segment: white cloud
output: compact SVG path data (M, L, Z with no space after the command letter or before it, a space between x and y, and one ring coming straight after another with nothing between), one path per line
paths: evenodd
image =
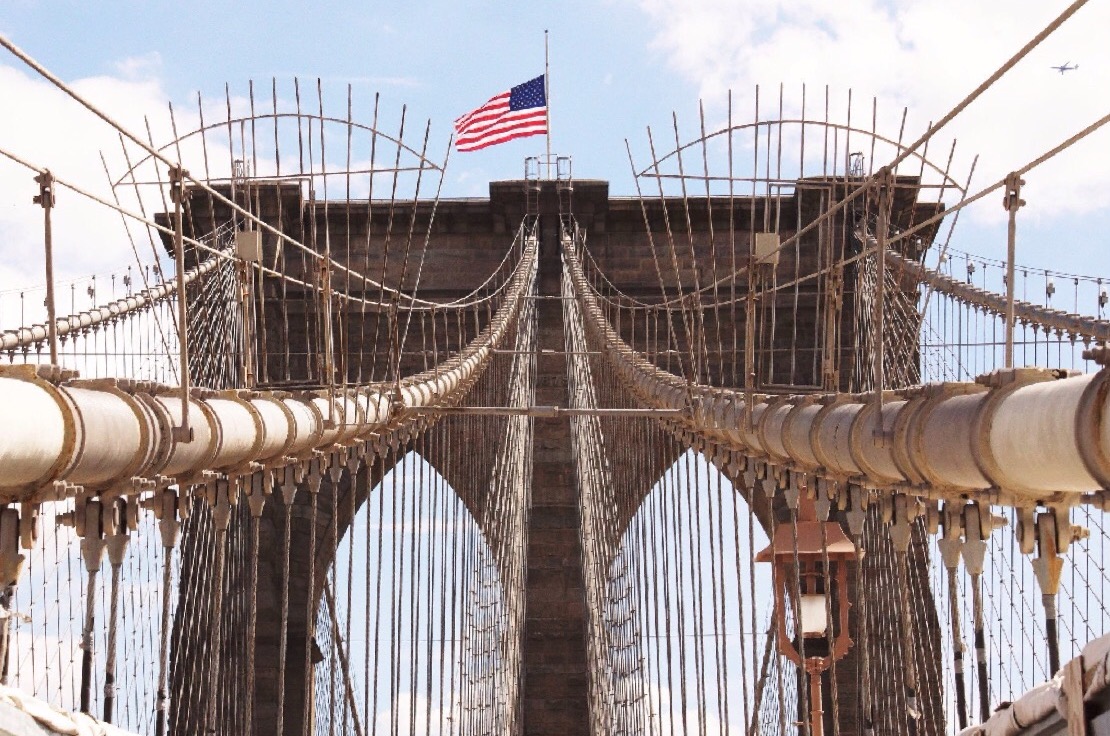
M0 80L9 112L0 118L0 148L111 203L118 195L121 206L137 214L145 207L147 218L164 209L165 186L118 187L114 195L108 178L118 181L129 168L147 158L146 152L129 140L122 144L117 130L33 72L12 66L0 66ZM56 187L56 206L52 212L55 278L59 288L59 314L69 314L71 303L69 282L80 279L75 292L78 309L120 297L125 292L119 278L115 295L110 293L110 274L122 275L127 267L166 258L156 236L134 220L125 228L120 214L61 185ZM43 210L31 201L38 192L31 170L0 156L0 318L4 329L42 319L44 289ZM166 93L158 77L161 59L156 54L122 60L115 65L117 73L74 80L68 83L79 94L140 139L162 146L174 138ZM199 127L195 101L175 104L176 129L183 134ZM180 147L185 167L202 176L205 169L199 136ZM213 176L223 175L230 168L228 149L210 138L207 149ZM146 164L137 167L136 179L146 182L166 181L166 166ZM206 118L224 119L228 103L221 97L206 103ZM95 273L100 276L95 296L87 295L88 278ZM247 101L232 97L233 115L247 109ZM133 288L142 288L141 279L135 274ZM170 148L166 155L176 159L177 148ZM27 290L21 305L18 290Z
M15 111L0 118L0 146L32 164L42 167L111 201L112 197L98 152L103 150L111 168L120 172L121 150L116 132L45 81L12 67L0 67L0 84ZM57 205L53 212L56 277L58 281L117 268L134 260L119 215L60 186L56 193ZM0 267L0 290L43 283L42 210L30 201L37 191L32 172L5 159L0 165ZM143 130L143 112L164 109L165 96L156 80L136 81L104 76L73 81L73 88L133 130ZM137 158L136 148L131 146L131 155Z
M131 57L115 62L113 66L121 77L130 81L139 81L156 80L160 75L162 68L162 58L158 52L152 52L147 54Z
M166 164L152 162L144 149L47 81L22 67L0 65L0 85L10 113L0 118L0 147L37 167L49 168L56 176L113 203L118 195L121 207L148 218L169 208ZM254 150L254 125L226 125L229 111L233 119L250 116L251 102L246 95L225 95L220 89L205 95L203 120L210 129L204 137L193 133L201 126L197 98L174 101L172 119L160 75L161 58L153 54L117 61L114 74L67 81L71 87L134 136L161 149L167 158L180 161L197 178L226 178L233 158L246 158L263 177L277 173L271 121L262 123ZM134 266L161 261L168 275L173 270L156 233L110 209L59 185L53 212L55 277L59 317L125 295L122 283L127 267L132 267L132 289L146 286ZM30 202L38 190L32 171L0 156L0 330L44 321L43 210ZM347 181L332 177L330 190L323 187L319 124L298 130L296 119L282 117L283 175L301 169L314 172L317 190L335 198ZM326 125L328 172L340 171L346 158L356 170L368 168L373 135L362 128L354 132L351 152L343 151L352 134L341 121ZM256 111L266 115L274 104L285 113L295 106L283 93L275 103L265 85L255 90ZM369 189L369 176L358 175L346 195L361 199ZM302 84L306 112L315 112L313 83ZM394 161L387 144L377 141L378 165ZM415 185L415 174L400 175L400 197ZM421 194L428 197L434 190L434 177L425 176ZM338 97L326 107L329 113L343 119ZM125 175L135 165L136 188ZM95 293L89 294L92 274L97 274ZM379 187L390 183L379 174ZM174 145L175 131L183 140Z
M723 725L711 707L704 709L700 708L697 702L697 686L696 677L685 678L687 692L676 692L670 687L655 683L648 687L646 704L649 732L663 734L679 732L686 733L725 733ZM729 723L729 731L741 733L746 729L743 720L737 712ZM685 708L683 703L685 697Z
M463 716L460 705L443 704L436 698L429 709L428 697L423 694L403 691L397 695L395 700L390 699L387 705L379 705L379 710L374 714L375 730L381 733L393 733L393 722L396 717L401 731L408 730L413 723L412 733L441 733L440 723L444 725L442 730L452 733L458 728L457 724Z
M786 84L788 106L797 106L802 82L808 84L811 101L828 83L841 109L849 87L855 92L854 115L869 119L872 95L879 99L880 131L896 138L902 106L910 108L905 139L912 140L986 78L1061 11L1066 3L1017 0L1004 6L948 0L911 0L895 3L867 0L781 2L769 0L736 3L729 0L639 0L638 4L658 26L654 43L674 67L698 85L709 109L720 117L727 89L733 89L738 123L750 118L752 90L757 82L764 84L764 105L777 104L777 83ZM980 187L1017 168L1108 112L1103 92L1110 84L1110 47L1104 43L1104 29L1110 26L1110 6L1090 4L1075 15L952 124L932 146L929 157L943 161L952 137L959 139L957 171L966 171L973 153L982 154L975 179ZM1110 131L1103 131L1027 176L1025 217L1084 212L1110 205L1110 171L1102 154ZM995 197L979 216L992 221L1005 216ZM1048 67L1068 61L1080 64L1080 69L1062 76Z

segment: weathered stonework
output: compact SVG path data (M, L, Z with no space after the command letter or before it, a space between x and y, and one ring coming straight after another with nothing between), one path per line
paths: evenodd
M530 510L522 696L523 730L528 736L587 734L589 721L585 601L576 485L569 424L565 419L535 419L532 506ZM609 197L607 181L575 180L571 207L600 266L625 293L650 298L697 281L703 285L723 276L720 264L742 262L763 212L760 200L693 197L687 210L682 200L647 202ZM385 468L380 464L333 488L326 480L319 494L315 550L307 549L310 530L309 494L301 489L292 508L294 542L289 581L281 577L284 509L277 494L267 505L261 521L255 724L258 733L275 733L281 590L288 583L291 596L286 687L286 733L300 733L304 699L307 594L310 568L320 580L331 562L332 508L338 509L340 537L351 520L351 493L356 510ZM438 204L419 286L421 296L438 301L464 296L495 270L527 209L523 181L491 182L489 200L444 200ZM386 218L368 215L366 203L330 203L327 210L303 200L298 186L259 184L254 194L261 216L303 242L316 242L325 227L330 233L334 257L378 278L383 270ZM316 340L314 302L268 282L264 294L274 309L260 339L259 382L264 385L311 385L320 375L309 357ZM850 279L846 278L838 317L837 374L824 375L816 353L789 366L758 360L761 383L846 389L856 355ZM536 403L542 405L568 406L562 303L557 298L537 301L538 347L558 352L538 356ZM783 317L765 337L760 349L771 352L794 344L816 346L826 325L816 319L817 287L801 287L796 302L780 296ZM560 294L559 203L553 182L545 182L539 200L541 248L538 295L556 298ZM821 248L841 250L850 242L849 223L836 223L801 240L798 256L785 252L779 267L786 274L815 269ZM784 206L791 214L780 235L788 237L846 189L843 181L815 182ZM707 380L722 386L742 384L743 368L732 349L734 310L707 329L708 341L728 332L728 347L709 360ZM355 356L385 352L384 344L370 344L368 336L381 334L379 317L368 316L366 326L354 321L338 365L350 380L366 379ZM614 467L627 473L617 481L646 495L677 456L664 454L645 465L626 462L614 452ZM838 668L842 731L857 732L857 648ZM267 260L298 279L315 279L306 261L267 233L262 240ZM229 218L229 211L199 196L191 200L190 234L200 235ZM474 512L481 507L483 493L452 473L458 457L427 457ZM423 234L432 215L430 202L397 202L392 220ZM894 208L894 221L920 220L924 209L903 195ZM939 637L934 611L918 614L919 637ZM679 273L659 269L654 255L674 246ZM474 450L448 421L439 430L456 438L435 446ZM395 286L401 275L400 259L394 256L385 270L385 281ZM414 349L401 360L402 373L424 369ZM917 557L916 582L927 587L926 560ZM284 344L296 358L286 368L278 347ZM943 719L939 703L927 703L930 718ZM300 319L288 319L289 304L301 304ZM337 285L356 294L359 287L337 276ZM633 501L620 511L630 520L640 503ZM173 655L180 664L190 655L179 645ZM408 271L403 289L416 287L414 271ZM441 334L436 351L451 347ZM879 553L867 564L886 565ZM695 232L684 232L687 214ZM760 520L770 519L770 510L761 509ZM668 234L663 209L671 216ZM198 625L185 619L178 627ZM711 222L716 237L707 238Z

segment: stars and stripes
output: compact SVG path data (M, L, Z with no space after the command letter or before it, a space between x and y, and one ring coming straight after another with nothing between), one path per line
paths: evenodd
M523 137L548 133L545 75L541 75L495 96L480 107L460 117L455 122L456 144L458 151L471 151Z

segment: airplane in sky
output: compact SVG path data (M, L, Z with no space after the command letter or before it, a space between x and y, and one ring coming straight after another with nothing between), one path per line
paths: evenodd
M1062 65L1058 66L1051 66L1052 69L1059 71L1061 75L1068 71L1070 71L1078 69L1078 64L1070 65L1070 62L1066 62Z

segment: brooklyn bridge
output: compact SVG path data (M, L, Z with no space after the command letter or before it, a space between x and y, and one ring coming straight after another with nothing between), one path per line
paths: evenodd
M1105 508L1110 502L1110 336L1106 278L1014 265L1021 240L1022 185L1044 163L1110 122L1105 116L978 190L930 140L1053 29L1048 27L921 135L877 129L876 101L849 103L847 119L831 118L829 88L801 88L799 114L784 114L784 87L732 94L719 126L698 114L699 135L684 139L678 124L627 145L636 192L613 197L605 180L575 177L570 156L528 158L519 179L491 182L485 199L440 196L451 153L403 115L397 129L351 117L352 99L326 99L319 82L249 84L249 113L197 101L198 126L188 131L169 108L168 139L127 128L2 36L7 52L69 96L77 112L118 132L120 148L97 191L67 178L64 162L27 161L15 141L0 140L0 156L26 174L26 207L41 213L42 229L24 247L45 255L45 286L0 292L0 734L599 734L1110 734ZM64 282L54 278L54 226L77 200L118 216L135 263L116 274ZM960 211L986 197L1006 208L1009 258L996 261L952 245Z

